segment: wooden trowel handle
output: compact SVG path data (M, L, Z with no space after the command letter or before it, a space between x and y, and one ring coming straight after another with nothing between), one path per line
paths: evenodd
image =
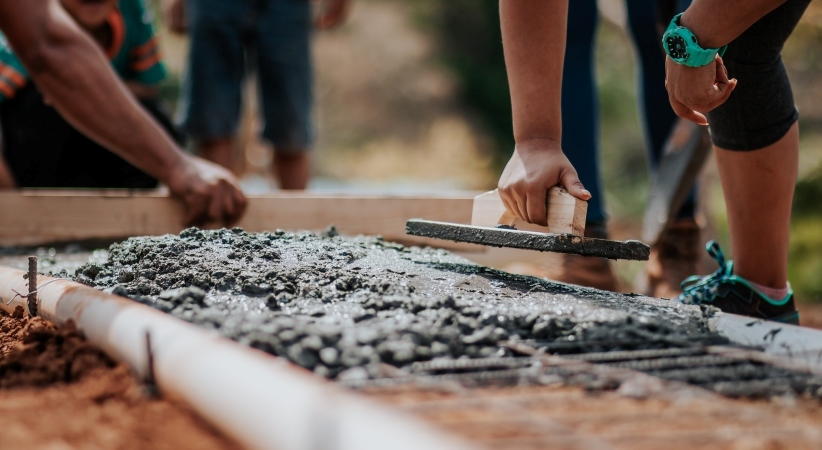
M547 227L530 224L519 219L506 209L497 190L491 191L476 197L474 201L472 219L472 225L479 226L494 227L500 224L511 226L521 230L533 231L557 234L567 234L584 235L585 223L587 212L587 203L572 196L563 187L554 187L548 190L546 198L547 216Z

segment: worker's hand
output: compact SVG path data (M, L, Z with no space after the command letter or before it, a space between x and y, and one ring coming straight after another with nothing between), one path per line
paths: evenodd
M678 116L701 125L708 125L705 114L724 103L737 85L737 79L728 79L728 73L721 57L717 54L715 60L706 66L697 68L681 65L666 57L666 88L668 92L670 103L674 111Z
M500 195L507 209L521 220L543 226L547 225L546 197L548 189L558 185L566 188L570 194L582 200L587 200L592 197L580 181L576 171L562 151L559 143L549 139L534 139L517 144L514 153L505 168L498 184Z
M164 14L166 22L170 31L176 34L184 35L187 31L186 10L185 0L165 0L164 10Z
M329 29L341 25L346 19L354 0L320 0L321 6L321 10L320 14L315 20L315 28L320 29Z
M172 195L183 201L186 206L186 224L190 226L195 225L201 225L207 222L220 222L228 226L232 225L238 221L246 209L246 199L239 186L237 179L226 169L218 165L199 158L186 155L177 169L172 171L170 177L166 182Z

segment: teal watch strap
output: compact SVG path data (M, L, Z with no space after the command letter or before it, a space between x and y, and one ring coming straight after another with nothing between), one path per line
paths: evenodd
M727 45L717 49L705 49L699 46L696 36L689 30L679 24L680 18L683 14L677 14L671 21L668 28L665 33L662 41L663 47L668 55L674 62L691 67L702 67L709 64L715 59L715 55L724 55Z

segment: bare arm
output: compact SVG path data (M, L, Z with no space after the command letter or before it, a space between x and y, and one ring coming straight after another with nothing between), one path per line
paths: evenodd
M532 139L549 139L557 142L561 141L561 110L560 99L566 35L568 2L556 0L501 0L500 5L501 29L512 104L514 135L516 142Z
M579 180L576 172L561 149L561 88L566 36L568 0L500 0L500 12L504 51L511 96L514 133L516 148L499 181L500 194L508 210L521 219L540 225L546 225L546 192L553 186L562 185L574 196L587 201L591 196Z
M56 0L0 0L0 26L14 50L47 100L77 129L169 186L172 194L183 200L189 208L189 222L200 222L204 219L234 221L243 213L245 200L234 178L222 169L184 154L160 127L139 105L113 71L102 53L87 34L81 31Z
M76 128L105 147L110 148L129 161L165 183L170 177L170 171L182 164L183 155L159 127L139 106L116 76L102 53L89 36L81 31L55 0L31 0L23 7L15 0L1 0L0 5L0 27L7 36L13 48L48 101Z
M706 48L718 48L730 43L761 18L783 4L787 0L694 0L690 7L686 10L679 22L696 35L701 47Z

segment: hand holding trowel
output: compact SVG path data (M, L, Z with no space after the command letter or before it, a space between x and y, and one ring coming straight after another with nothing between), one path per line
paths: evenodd
M523 221L505 207L497 189L478 196L473 201L472 224L457 224L414 219L407 221L406 233L411 235L499 247L505 247L603 257L611 259L648 260L650 250L648 246L638 241L616 241L583 237L588 203L575 197L562 187L553 187L547 191L545 198L546 214L545 226L536 225Z

